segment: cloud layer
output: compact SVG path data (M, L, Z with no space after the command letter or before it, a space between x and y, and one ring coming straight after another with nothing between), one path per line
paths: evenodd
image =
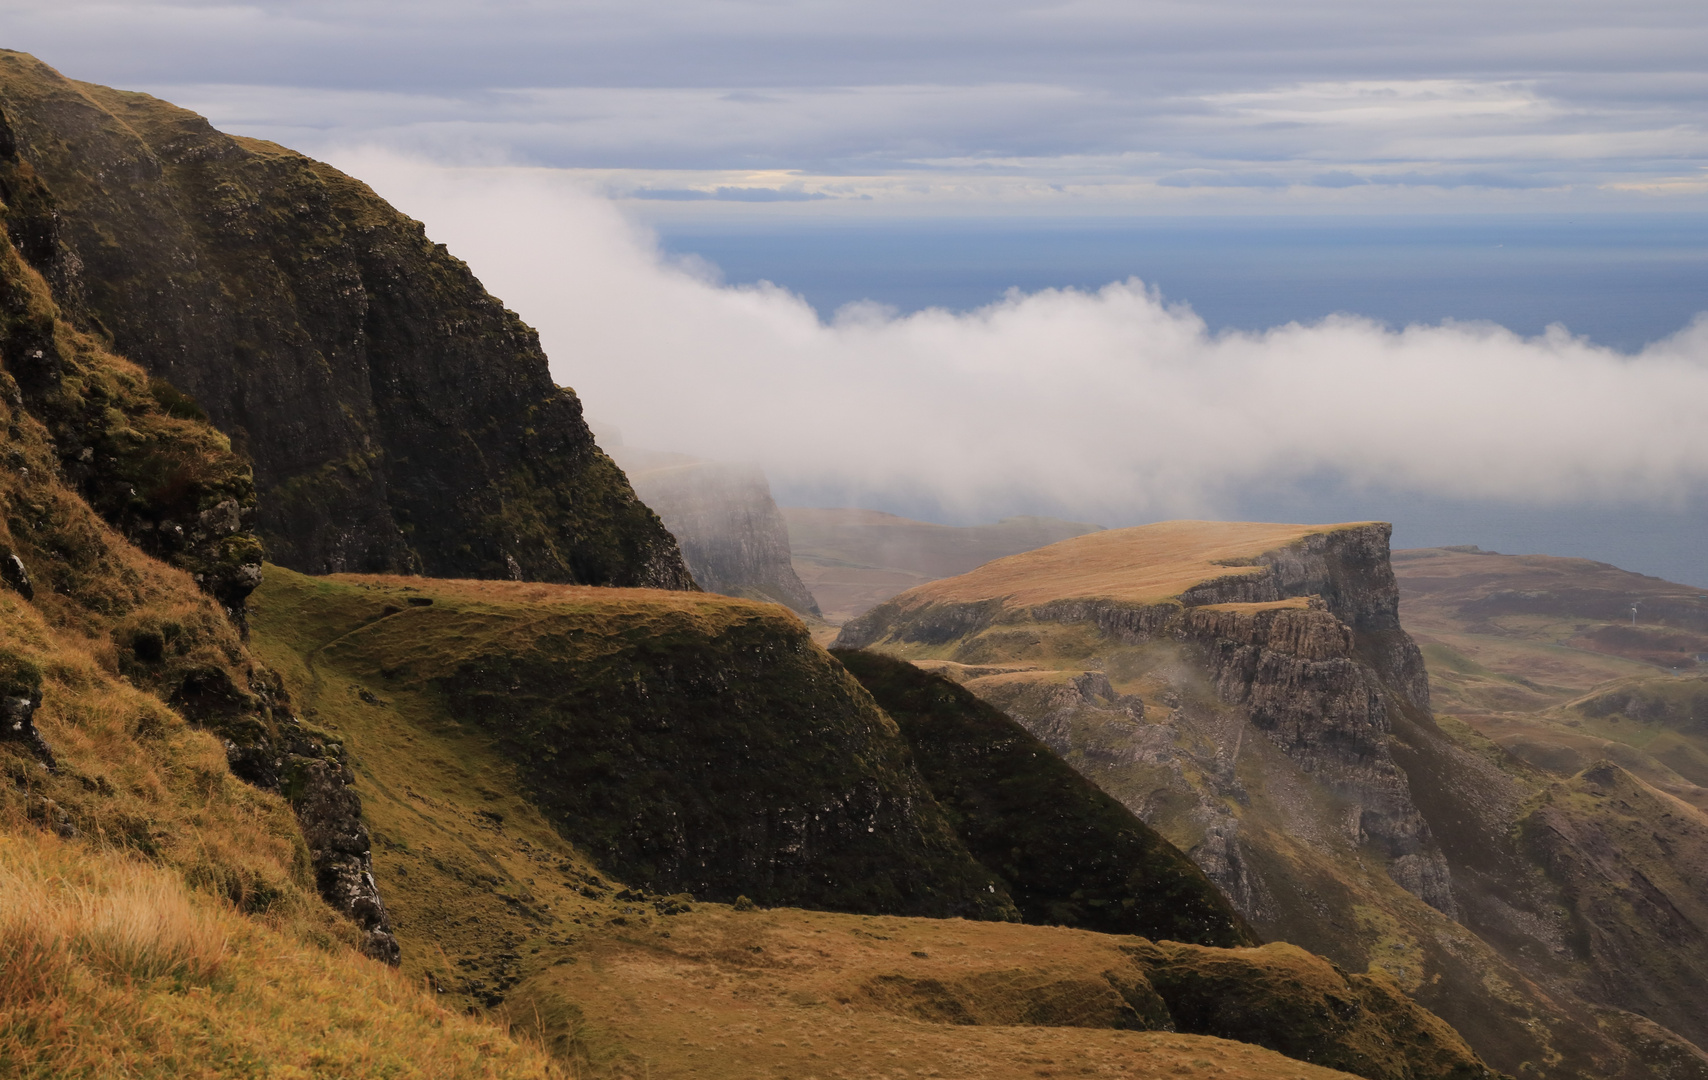
M889 0L668 0L613 2L333 0L15 0L0 11L0 35L80 78L151 90L206 113L219 125L320 153L335 145L380 145L446 162L532 164L595 170L607 192L702 190L718 204L717 188L781 188L756 172L777 173L826 202L870 198L881 205L1001 203L1057 211L1083 204L1258 203L1426 208L1439 200L1497 208L1529 205L1510 193L1552 190L1557 208L1708 199L1708 73L1708 6L1676 0L1516 0L1506 3L1375 4L1342 0L1176 2L1172 0L950 0L926 5Z
M928 498L970 514L1017 505L1110 521L1212 511L1228 492L1321 479L1448 498L1492 498L1536 505L1635 499L1664 503L1707 481L1708 319L1630 358L1555 331L1529 340L1488 324L1419 326L1393 331L1355 317L1213 336L1193 313L1128 280L1091 292L1045 290L963 314L930 309L904 318L874 307L849 307L827 325L799 298L775 287L724 287L710 268L665 260L649 236L613 207L546 170L444 170L368 154L339 161L416 217L540 332L558 380L577 389L589 414L621 429L629 443L760 463L778 482Z

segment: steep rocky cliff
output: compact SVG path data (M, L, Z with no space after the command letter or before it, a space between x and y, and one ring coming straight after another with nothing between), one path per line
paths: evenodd
M843 627L837 647L956 641L955 655L985 661L1008 641L1004 627L1024 621L1092 625L1115 642L1133 647L1158 639L1191 642L1220 701L1239 708L1303 770L1347 802L1349 838L1361 845L1372 841L1386 852L1394 881L1449 915L1454 907L1446 866L1388 749L1389 710L1401 703L1427 710L1427 686L1420 653L1398 627L1397 589L1386 559L1388 526L1375 524L1260 536L1257 546L1284 542L1254 555L1220 553L1199 572L1159 587L1149 583L1123 588L1119 561L1085 595L1059 594L1047 583L1061 567L1076 575L1105 558L1142 557L1122 531L1094 535L996 563L959 579L907 593ZM1222 531L1187 525L1152 527L1152 533L1172 532L1192 547L1191 535ZM1037 605L1021 607L1012 588L1041 588ZM1223 884L1251 897L1253 882L1229 878ZM1033 562L1011 578L1015 562ZM1071 693L1095 698L1077 683Z
M72 82L27 55L7 51L0 56L0 155L14 161L13 193L29 190L8 220L9 231L69 317L198 403L254 467L256 528L274 561L306 571L387 570L586 583L692 588L673 541L590 436L574 392L553 385L535 333L482 289L466 266L356 180L276 145L221 134L200 117L145 95Z
M1185 522L1083 536L911 590L846 625L837 643L891 652L949 676L1003 709L1184 850L1220 885L1261 934L1318 950L1349 969L1384 971L1449 1020L1498 1067L1557 1075L1646 1075L1654 1066L1708 1068L1697 1049L1629 1012L1604 1011L1608 995L1589 995L1561 969L1532 961L1552 948L1548 921L1562 897L1512 843L1530 790L1476 744L1449 737L1432 719L1423 657L1398 623L1398 589L1387 558L1387 526L1373 523L1320 527Z
M625 473L639 498L658 515L678 543L685 563L700 587L710 592L779 602L801 614L820 615L818 605L793 568L787 526L773 499L767 478L757 466L705 461L682 455L612 444L608 434L600 440Z

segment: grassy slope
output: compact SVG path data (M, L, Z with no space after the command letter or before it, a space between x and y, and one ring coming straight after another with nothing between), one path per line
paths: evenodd
M572 602L620 623L675 610L736 622L757 610L749 603L705 597L401 579L310 579L275 571L257 595L254 641L319 723L347 739L375 838L375 867L404 947L404 972L436 983L456 1004L497 1005L559 1053L596 1074L750 1076L773 1068L826 1075L892 1068L899 1062L941 1075L1030 1076L1053 1065L1121 1067L1139 1075L1224 1070L1231 1076L1323 1075L1252 1046L1133 1029L1158 1020L1141 962L1121 947L1135 939L997 922L912 919L778 909L753 911L628 888L555 830L526 797L527 778L487 730L455 721L451 697L428 685L406 687L371 637L383 623L407 628L417 662L437 672L451 669L445 649L477 653L508 646L516 625L547 626ZM1423 1067L1402 1044L1369 1075L1452 1076L1466 1055ZM1396 1043L1392 1020L1359 1010L1334 1045ZM1331 983L1337 977L1320 959L1208 950L1253 969L1300 963ZM506 613L510 627L477 632L469 618ZM1362 1000L1366 990L1343 985L1336 1000Z
M0 840L0 1073L16 1078L124 1077L552 1077L563 1071L538 1049L516 1041L502 1027L447 1011L407 978L342 946L317 947L286 928L241 913L204 893L187 891L178 875L111 850L100 851L33 830L12 831Z
M1044 1075L1198 1075L1313 1077L1324 1074L1300 1059L1373 1077L1482 1077L1485 1071L1451 1030L1378 980L1346 979L1320 959L1286 946L1230 950L1150 946L1141 940L1062 929L943 920L872 918L788 910L741 912L707 904L686 915L628 927L590 945L575 963L555 967L519 987L511 1012L525 1025L534 1016L548 1045L586 1060L664 1076L884 1076L901 1067L920 1076L1005 1078ZM1246 1043L1173 1032L1132 1030L1160 1008L1147 974L1167 968L1169 991L1186 1016L1191 997L1220 997L1236 984L1263 1000L1250 1015L1271 1017L1237 1032ZM1280 1044L1298 1056L1288 1059L1268 1052Z
M1255 936L1202 871L1163 838L1067 764L1012 719L953 682L908 663L872 652L842 651L836 654L902 729L929 784L975 856L1002 875L1026 921L1222 946L1256 944Z
M546 1076L551 1062L491 1025L452 1015L385 968L354 953L359 933L320 903L302 836L287 802L235 779L219 737L188 724L166 701L186 677L217 675L239 695L271 689L221 609L186 573L143 555L70 488L47 429L8 391L0 402L7 438L5 467L0 469L0 543L33 577L33 601L11 587L0 589L0 666L41 695L33 720L55 758L51 769L25 742L0 739L0 1074L24 1077L112 1076L185 1077L292 1075ZM153 407L143 373L60 320L41 280L0 240L0 354L15 360L26 343L58 358L63 393L95 406L85 416L105 422L103 452L122 447L146 512L150 471L163 466L215 478L235 476L221 435Z
M1559 956L1588 994L1628 1005L1698 1041L1708 1039L1708 1023L1697 1003L1708 989L1708 941L1702 933L1700 870L1708 834L1708 679L1693 662L1675 674L1666 646L1700 637L1708 623L1708 600L1697 590L1581 559L1496 555L1466 550L1426 549L1396 554L1404 617L1423 644L1435 706L1467 742L1481 739L1531 796L1514 823L1525 850L1559 891ZM1628 608L1638 605L1639 623L1632 628Z
M1497 555L1460 550L1422 549L1396 553L1395 569L1401 585L1403 618L1424 650L1436 711L1463 722L1544 774L1567 777L1606 757L1653 785L1704 810L1708 805L1708 687L1693 656L1708 649L1708 603L1699 590L1580 559ZM1629 607L1638 605L1638 625L1630 626Z
M1309 535L1341 527L1228 522L1172 521L1145 526L1092 533L989 563L970 572L922 586L904 597L909 607L933 603L976 603L997 597L1008 608L1079 598L1142 604L1166 601L1203 582L1217 578L1264 572L1250 560Z

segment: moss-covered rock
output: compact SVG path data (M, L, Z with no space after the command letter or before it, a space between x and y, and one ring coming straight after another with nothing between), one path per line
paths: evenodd
M921 772L973 855L1006 883L1025 921L1219 946L1258 944L1255 935L1201 870L1180 851L1006 715L956 684L904 661L871 652L844 650L834 653L901 728Z

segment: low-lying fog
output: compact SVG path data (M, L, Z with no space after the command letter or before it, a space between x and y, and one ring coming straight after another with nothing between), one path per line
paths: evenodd
M848 305L827 323L801 298L775 286L724 286L710 266L665 256L654 237L607 201L579 190L550 170L447 170L367 153L334 159L415 217L539 332L558 381L577 390L590 414L621 429L630 444L761 463L782 497L926 512L960 521L1031 511L1114 525L1180 516L1351 517L1401 518L1412 504L1439 522L1479 506L1530 521L1585 515L1618 536L1621 521L1695 519L1708 483L1708 317L1628 357L1556 329L1528 338L1488 324L1419 325L1396 330L1352 316L1256 331L1212 333L1195 313L1131 279L1092 290L1019 291L976 311L927 310L901 316L877 305ZM1632 568L1708 579L1694 542L1670 544L1687 562L1637 558ZM1403 519L1397 542L1485 542L1499 536L1407 534Z

